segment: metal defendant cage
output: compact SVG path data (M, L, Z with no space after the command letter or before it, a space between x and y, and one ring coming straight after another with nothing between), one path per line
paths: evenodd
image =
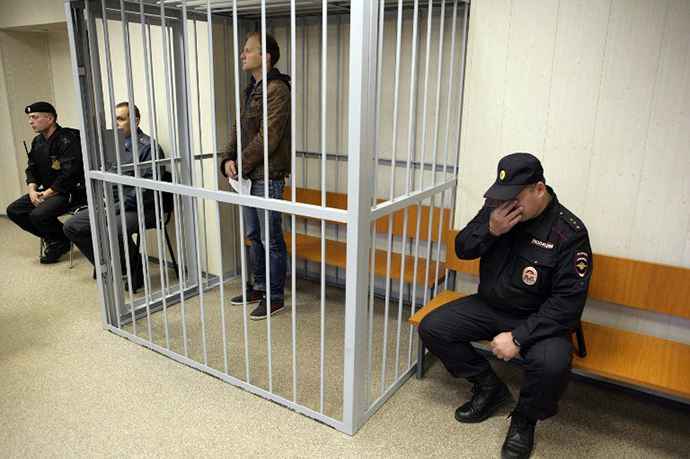
M457 0L342 1L288 0L179 1L67 0L66 5L76 89L80 99L82 142L103 328L186 364L353 435L415 371L417 340L407 320L448 278L445 266L446 235L454 217L469 3ZM240 97L249 80L239 60L248 32L261 32L262 53L266 52L266 32L275 37L283 54L276 67L291 77L291 173L281 200L233 191L217 168L235 122L241 117ZM252 305L231 306L229 298L242 292L252 273L243 213L245 207L281 212L289 258L284 310L262 322L248 320ZM140 130L151 137L152 160L139 161L140 134L132 128L133 163L125 162L125 142L115 119L116 104L123 101L140 108ZM119 242L117 226L126 224L115 203L127 185L136 189L138 223L135 246ZM263 126L267 125L266 64L262 67ZM153 203L144 203L145 190L153 190ZM264 139L264 163L268 165L268 139ZM143 287L137 288L136 275L143 272Z

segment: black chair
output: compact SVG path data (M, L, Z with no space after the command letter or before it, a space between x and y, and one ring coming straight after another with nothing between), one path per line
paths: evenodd
M172 194L163 192L163 211L165 218L163 225L165 240L171 259L173 269L177 278L179 279L179 268L174 255L174 251L172 246L167 228L168 223L170 222L173 211L174 211L173 198ZM135 266L131 268L134 270L133 279L133 293L137 293L137 291L143 284L143 267L141 264L141 242L142 238L137 233L137 239L135 245L137 254ZM167 182L172 182L172 176L169 171L164 171L160 180ZM145 230L157 228L155 222L145 225ZM128 285L125 285L126 290L128 290Z

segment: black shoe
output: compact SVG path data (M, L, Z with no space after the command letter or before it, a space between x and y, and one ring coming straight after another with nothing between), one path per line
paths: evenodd
M455 412L456 421L468 423L475 423L483 421L499 408L513 401L513 397L507 387L491 369L485 375L474 378L469 378L470 382L475 383L472 389L473 395L471 400L458 408Z
M511 420L510 426L502 448L501 454L503 459L526 459L530 457L533 447L536 421L531 421L522 414L519 405L509 416Z
M132 293L136 294L138 289L140 289L144 284L143 275L139 276L140 275L134 275L132 281ZM125 291L129 291L129 282L125 282Z
M48 244L44 252L44 256L40 258L40 263L44 264L48 264L57 263L61 257L70 251L71 243L68 239L67 241L63 241L53 242Z
M250 314L250 319L255 320L264 320L267 316L267 300L264 298L254 310ZM276 313L285 308L284 300L276 300L271 300L271 315Z
M247 304L258 303L264 299L265 294L266 293L262 291L254 290L252 285L248 283L246 291L246 300ZM241 294L236 296L231 299L231 304L238 305L243 305L243 295Z

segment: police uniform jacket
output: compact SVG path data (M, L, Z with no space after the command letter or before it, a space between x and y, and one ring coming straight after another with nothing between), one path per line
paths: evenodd
M65 128L59 126L47 140L42 133L38 135L32 141L31 150L28 154L28 166L26 170L26 178L27 184L34 183L45 190L49 188L58 193L68 195L84 185L84 177L83 162L79 131L71 128Z
M489 228L490 214L501 202L488 199L482 209L456 237L455 248L457 256L462 259L473 259L480 257L480 282L478 291L492 306L515 316L524 318L524 322L511 333L523 348L544 338L572 331L580 319L586 300L592 268L591 249L587 230L582 222L559 202L553 190L547 187L552 199L546 209L537 217L529 221L518 223L507 233L497 237L491 235Z
M151 161L152 157L151 150L152 143L150 137L138 129L137 132L138 163ZM125 211L137 211L136 188L132 186L123 185L124 205ZM125 139L125 159L123 164L132 164L134 161L134 148L132 135ZM153 191L148 189L142 189L142 198L141 205L145 207L153 204L154 200ZM140 178L153 179L153 174L152 167L140 168ZM120 211L120 204L117 189L117 185L113 184L114 197L117 202L116 207L116 212ZM134 176L134 170L122 171L122 175ZM158 149L158 159L164 158L164 153L160 147Z

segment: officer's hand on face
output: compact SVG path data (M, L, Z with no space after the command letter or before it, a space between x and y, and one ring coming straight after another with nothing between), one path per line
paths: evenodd
M494 236L499 236L508 232L520 221L523 206L519 205L517 200L504 201L501 205L500 205L491 213L489 225L490 233Z
M518 355L521 348L514 343L512 333L510 332L503 332L493 338L491 345L493 354L504 361L508 361Z
M42 202L42 193L34 190L29 189L29 193L28 193L32 204L36 207L38 207Z
M225 170L226 176L235 180L237 180L237 172L235 164L235 161L230 160L225 162Z

